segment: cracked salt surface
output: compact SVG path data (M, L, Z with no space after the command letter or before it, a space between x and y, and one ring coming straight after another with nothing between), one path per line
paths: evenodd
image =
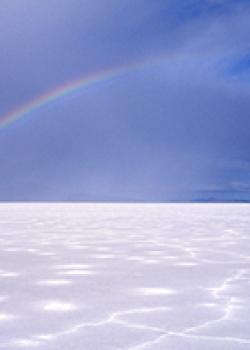
M123 350L224 350L250 350L250 230L250 206L243 204L171 204L0 204L0 348L6 350L35 348L43 350Z

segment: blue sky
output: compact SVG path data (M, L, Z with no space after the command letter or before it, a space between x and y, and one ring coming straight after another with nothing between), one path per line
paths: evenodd
M147 62L117 78L94 85L77 93L73 93L51 105L37 110L0 130L0 200L59 200L114 201L152 201L185 200L201 198L234 199L250 199L250 84L250 5L249 1L211 0L44 0L39 2L31 0L2 0L0 6L0 93L0 118L10 111L40 95L65 83L95 72L138 62Z

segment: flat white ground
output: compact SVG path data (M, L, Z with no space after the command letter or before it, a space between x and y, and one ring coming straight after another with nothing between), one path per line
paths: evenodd
M105 350L109 349L146 350L250 350L250 205L189 204L1 204L0 209L0 349L33 348L51 350Z

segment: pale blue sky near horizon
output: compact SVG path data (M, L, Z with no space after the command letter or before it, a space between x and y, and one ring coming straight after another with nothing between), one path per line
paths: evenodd
M51 201L150 201L188 200L214 198L221 200L240 199L250 200L250 61L250 2L245 0L90 0L45 0L38 2L31 0L2 0L0 4L0 119L9 112L45 93L71 81L90 74L140 62L148 62L113 79L100 82L32 112L0 130L0 201Z

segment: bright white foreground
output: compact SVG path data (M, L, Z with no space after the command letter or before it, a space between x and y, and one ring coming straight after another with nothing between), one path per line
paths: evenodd
M104 350L109 349L148 350L245 350L250 348L250 205L188 204L165 205L161 204L12 204L1 204L0 210L0 349L33 348L51 350Z

